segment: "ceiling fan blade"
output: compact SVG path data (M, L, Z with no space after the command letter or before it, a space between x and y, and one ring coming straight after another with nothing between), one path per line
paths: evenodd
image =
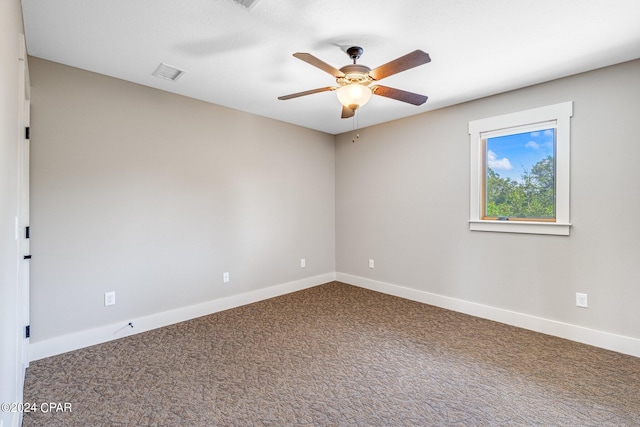
M345 75L344 73L332 66L319 59L312 55L308 53L294 53L293 56L330 74L336 78L344 77Z
M371 87L372 92L373 94L397 100L415 105L423 105L429 97L422 95L397 89L385 86L376 85Z
M341 118L349 118L354 116L356 111L345 106L343 106L342 109L342 113Z
M430 62L431 60L429 54L421 50L415 50L415 51L384 64L372 70L369 74L374 80L379 80L392 75Z
M286 100L299 97L313 94L328 91L332 91L337 89L338 88L334 87L329 86L331 87L326 87L314 89L302 92L300 92L278 97L279 100Z

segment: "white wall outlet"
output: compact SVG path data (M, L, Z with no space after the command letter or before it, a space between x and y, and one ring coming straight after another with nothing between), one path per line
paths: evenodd
M104 295L104 304L105 306L114 305L115 303L115 291L110 291L112 292L106 292Z
M230 276L229 272L224 272L223 275L223 283L228 283L230 280Z
M581 307L588 308L588 295L584 293L576 293L576 306Z
M375 267L375 263L373 259L369 259L369 261L368 265L370 269L374 269Z
M301 259L300 260L300 267L302 268L306 267L306 260L307 259L303 258Z

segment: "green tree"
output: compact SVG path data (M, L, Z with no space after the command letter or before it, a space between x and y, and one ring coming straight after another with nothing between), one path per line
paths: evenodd
M486 211L486 216L511 216L512 211L510 202L511 196L517 188L518 183L510 178L504 178L490 168L487 169L486 202L487 202Z
M555 167L553 157L548 156L535 164L530 171L526 170L522 174L520 182L508 178L504 178L490 168L487 169L486 200L486 216L492 217L535 218L553 218L555 214Z

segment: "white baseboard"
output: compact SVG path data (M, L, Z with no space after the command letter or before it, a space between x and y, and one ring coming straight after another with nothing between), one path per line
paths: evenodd
M332 272L240 294L230 296L168 311L158 313L117 323L77 332L29 344L30 361L33 361L128 336L177 323L210 314L301 290L309 288L335 280L335 273ZM133 324L134 329L127 325L129 321Z
M336 272L307 278L253 291L146 316L129 320L135 325L132 329L124 322L107 325L29 344L30 361L33 361L177 323L225 310L305 289L336 280L352 285L447 309L578 342L634 356L640 358L640 339L605 332L507 310L414 289L343 273Z
M598 347L637 357L640 357L640 339L604 332L575 325L538 317L458 299L356 276L337 272L335 280L348 284L423 303L518 327Z

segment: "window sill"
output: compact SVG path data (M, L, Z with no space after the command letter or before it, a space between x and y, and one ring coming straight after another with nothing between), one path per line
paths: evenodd
M483 231L496 232L517 233L532 234L555 235L563 235L568 236L570 232L571 223L560 223L524 221L481 220L469 220L470 231Z

